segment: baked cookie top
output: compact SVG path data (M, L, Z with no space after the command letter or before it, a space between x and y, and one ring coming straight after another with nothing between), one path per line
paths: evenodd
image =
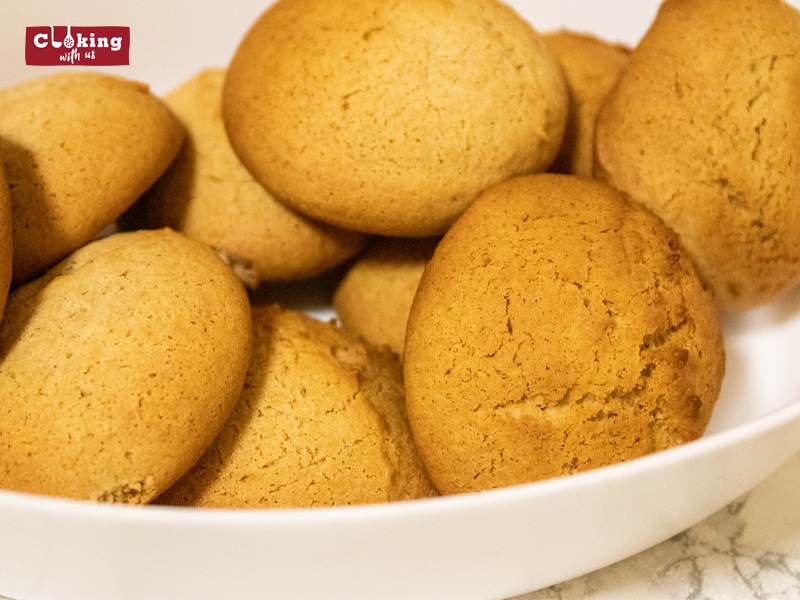
M631 53L628 65L599 111L596 132L596 175L646 204L679 233L704 280L714 288L720 310L736 313L764 304L800 280L800 130L790 116L800 104L800 11L779 0L666 0L646 35Z
M590 179L567 175L539 174L510 180L485 191L444 236L423 274L409 317L404 366L407 406L412 430L430 476L443 494L499 487L578 472L626 460L695 439L704 432L719 393L725 362L722 337L710 295L704 290L676 234L651 213L615 189Z
M402 359L408 314L423 272L440 238L384 238L375 239L363 254L353 263L337 286L333 298L333 306L343 328L359 335L374 345L387 346Z
M223 117L233 148L253 175L283 202L312 217L350 229L394 236L428 236L441 234L476 196L489 185L514 175L545 170L553 160L561 142L568 106L566 87L561 69L538 33L514 11L496 0L469 0L455 3L442 0L415 0L400 3L377 0L359 0L343 3L320 0L279 0L260 17L243 38L229 66L223 94Z
M328 322L319 321L306 314L273 305L253 306L254 340L253 356L242 395L227 424L204 456L185 476L161 497L157 503L215 508L319 507L384 502L437 495L423 468L410 434L403 399L402 372L398 361L390 352L374 348Z
M241 392L251 352L251 319L247 295L240 281L210 248L168 229L115 234L91 243L74 252L41 277L14 290L8 298L0 335L0 488L75 499L140 504L151 501L190 468L220 431Z
M184 135L179 123L166 106L145 84L103 73L83 71L64 71L28 80L0 91L0 153L5 161L6 175L11 191L13 239L13 286L30 281L70 253L90 241L136 200L163 172L178 152Z
M549 171L592 177L594 165L594 133L596 116L602 102L627 63L629 48L591 35L565 29L544 33L544 39L564 70L570 97L570 110L563 141L558 154Z
M163 175L124 216L124 225L157 228L167 226L208 244L220 252L248 284L255 286L261 282L286 281L315 276L353 256L364 247L367 238L364 234L313 221L280 203L250 175L238 159L228 143L221 116L221 92L225 71L221 68L209 68L201 71L167 94L163 99L186 129L186 139L180 153Z

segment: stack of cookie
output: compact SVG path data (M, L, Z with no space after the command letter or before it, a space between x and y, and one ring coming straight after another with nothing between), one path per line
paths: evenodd
M0 488L101 501L216 507L310 507L395 501L488 489L562 476L625 461L694 440L704 433L718 397L726 365L720 315L760 307L800 281L800 173L794 152L800 140L784 115L800 91L800 14L779 0L667 0L639 44L629 49L569 30L542 34L499 0L385 2L381 0L278 0L251 25L227 66L195 73L161 99L140 84L101 74L63 73L0 90L0 145L7 182L0 181L0 288L9 289L0 334ZM312 281L336 273L330 299L340 320L327 322L265 299L276 286Z

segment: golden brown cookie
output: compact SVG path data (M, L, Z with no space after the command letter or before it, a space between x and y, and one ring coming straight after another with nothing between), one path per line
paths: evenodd
M5 304L10 287L12 275L12 261L13 245L11 215L11 208L10 191L6 180L1 155L0 158L0 318L2 318Z
M600 109L596 132L596 175L647 205L679 233L702 278L713 287L720 310L738 313L770 301L800 280L800 130L790 116L800 103L800 11L778 0L669 0L663 4L649 31L630 55L630 63Z
M587 176L593 176L594 130L596 115L603 100L626 64L630 49L625 46L611 43L592 35L562 29L544 34L544 39L564 70L570 94L570 111L561 148L549 171Z
M6 175L11 191L14 250L12 285L16 286L34 278L68 254L91 240L125 210L158 178L178 152L183 135L182 127L161 100L151 93L146 85L107 74L82 71L65 71L28 80L0 91L0 153L5 161Z
M365 247L366 235L312 221L281 204L256 181L242 165L229 145L220 114L220 97L225 70L216 68L203 70L166 95L164 100L186 128L187 136L180 154L156 184L125 214L125 220L150 228L168 226L214 247L229 261L243 280L253 287L263 281L286 281L314 276L348 259Z
M314 507L384 502L437 495L423 469L409 431L403 401L402 372L398 361L391 353L374 348L337 328L332 322L319 321L306 314L274 305L253 307L254 341L253 357L241 399L219 437L190 472L158 499L158 503L218 508Z
M0 488L78 499L139 504L149 502L187 471L211 443L227 419L242 390L252 344L250 309L246 292L231 270L209 247L166 229L116 234L88 244L67 257L41 277L10 293L0 334Z
M569 103L563 73L539 34L513 10L496 0L416 0L401 3L373 0L339 3L326 0L279 0L259 17L241 41L229 66L223 93L223 117L232 146L247 168L280 200L311 217L350 229L393 236L431 236L441 234L486 186L514 175L546 170L559 150Z
M336 288L333 298L333 305L343 328L356 334L375 346L387 346L402 359L408 314L422 274L440 238L430 238L378 238L352 265Z
M404 367L408 416L415 439L432 480L443 494L486 489L565 475L631 459L695 439L704 432L719 393L725 362L723 342L711 297L702 287L677 235L651 213L616 190L592 179L569 175L541 174L510 180L485 192L443 237L423 275L409 316Z

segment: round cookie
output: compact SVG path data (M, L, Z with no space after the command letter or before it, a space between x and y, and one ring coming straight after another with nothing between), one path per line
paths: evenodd
M280 200L311 217L349 229L400 237L432 236L441 234L483 189L510 176L546 170L559 150L569 103L563 73L539 34L513 10L496 0L416 0L400 3L372 0L338 3L325 0L279 0L260 16L241 41L229 65L223 92L223 119L234 150L254 176Z
M623 190L652 209L679 233L702 278L714 289L719 310L735 314L769 302L800 280L800 130L790 117L800 102L800 11L780 0L667 0L662 6L649 30L629 56L629 64L600 108L596 128L596 176Z
M587 176L593 176L594 131L596 115L603 100L627 63L629 48L608 42L591 35L562 29L543 34L544 39L564 70L570 94L570 109L563 141L559 153L550 168L550 172L556 172Z
M414 437L432 480L442 494L494 488L569 474L627 460L695 439L703 433L718 397L725 364L723 342L712 299L700 282L675 233L651 213L616 190L591 179L571 175L541 174L511 180L486 191L443 237L423 275L409 316L404 365L407 408Z
M425 497L437 494L424 471L410 434L404 407L401 366L390 352L373 348L328 322L274 304L253 307L254 339L253 356L242 397L220 435L197 464L156 502L163 504L221 508L314 507L374 503Z
M246 290L227 265L205 245L166 229L116 234L88 244L67 257L41 277L11 292L0 332L0 488L76 499L139 504L149 502L192 467L223 426L242 390L252 345L251 315Z
M82 71L64 71L25 81L0 91L0 154L5 159L6 175L11 191L13 238L14 247L12 285L16 286L38 276L72 251L90 241L136 200L163 172L178 152L183 136L182 127L161 100L151 93L146 85L107 74Z
M440 238L430 238L378 238L351 266L336 288L333 298L333 305L342 327L358 335L375 346L386 346L402 359L408 314L422 274Z
M12 277L12 261L13 245L11 215L11 209L10 190L6 180L3 165L2 156L0 156L0 318L2 317Z
M232 265L245 282L254 288L259 282L292 280L314 276L344 261L364 248L366 235L313 221L281 204L255 180L239 161L228 143L220 112L221 90L225 72L222 68L204 69L166 95L164 100L185 127L187 136L179 155L163 175L126 214L123 220L148 228L170 227L217 249Z

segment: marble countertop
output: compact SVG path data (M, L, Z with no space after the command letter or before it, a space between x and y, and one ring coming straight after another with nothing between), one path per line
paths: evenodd
M520 596L516 600L693 600L800 600L800 452L754 488L702 522L650 549L600 570L548 588Z

